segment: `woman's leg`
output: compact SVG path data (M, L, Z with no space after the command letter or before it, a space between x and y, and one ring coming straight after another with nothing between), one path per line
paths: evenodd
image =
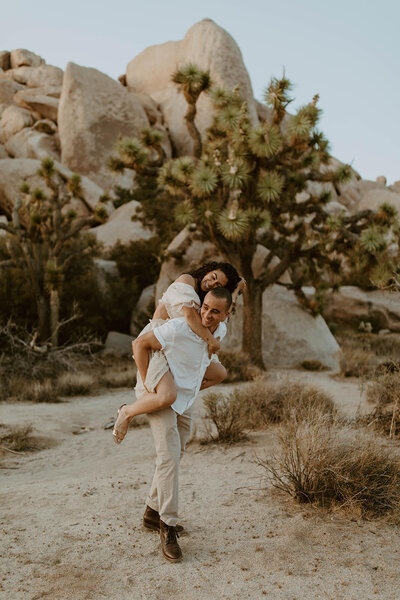
M113 433L116 443L120 443L124 438L127 432L131 419L136 416L157 411L168 407L172 405L176 399L177 392L174 380L169 369L160 380L155 389L155 393L146 393L142 395L133 403L129 405L123 405L119 411L117 419L115 423Z
M225 368L221 363L217 362L211 362L209 366L206 370L200 389L202 390L217 384L221 383L227 376L227 372Z

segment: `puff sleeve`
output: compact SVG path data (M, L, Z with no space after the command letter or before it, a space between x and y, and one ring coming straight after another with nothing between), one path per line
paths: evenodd
M170 285L163 295L160 301L164 304L170 318L183 317L182 307L194 308L199 309L201 304L199 296L191 285L180 282L175 282Z

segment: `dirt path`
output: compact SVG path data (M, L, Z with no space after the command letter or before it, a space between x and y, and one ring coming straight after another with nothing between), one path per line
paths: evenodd
M167 600L249 599L268 598L275 600L363 600L400 598L398 530L389 524L350 521L339 514L330 515L296 505L266 485L254 460L256 455L265 456L274 450L274 430L253 434L249 442L229 447L190 445L181 467L181 517L187 533L180 539L185 561L176 565L165 562L160 554L158 535L142 530L141 521L146 493L153 473L154 451L150 430L146 428L130 430L122 446L113 445L110 431L102 428L114 415L116 407L132 398L132 391L112 391L95 397L76 398L61 404L0 404L0 423L13 424L32 423L37 433L54 441L58 445L37 453L7 458L1 471L1 516L2 554L0 584L0 597L6 600L84 600ZM334 380L325 373L302 373L303 377L331 392L347 415L364 408L356 382ZM196 423L200 428L202 405L199 399L196 406ZM284 375L276 370L271 376L300 377L299 373L292 371ZM74 435L81 427L94 428L86 433Z

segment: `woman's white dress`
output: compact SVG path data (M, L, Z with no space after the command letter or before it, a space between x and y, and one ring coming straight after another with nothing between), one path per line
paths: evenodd
M188 284L179 282L174 282L168 288L163 295L160 301L166 308L169 318L184 317L183 307L200 309L201 303L200 298L192 286ZM154 392L157 385L163 376L170 368L163 352L161 351L150 352L149 364L145 382L146 387L150 392ZM166 322L164 319L152 319L139 335L143 335ZM147 392L138 371L137 376L137 382L135 388L136 397L138 398Z

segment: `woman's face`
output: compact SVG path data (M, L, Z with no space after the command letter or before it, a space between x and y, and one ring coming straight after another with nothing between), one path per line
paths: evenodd
M228 284L228 279L224 273L218 269L208 272L203 278L201 282L201 290L206 292L212 289L219 287L224 287Z

